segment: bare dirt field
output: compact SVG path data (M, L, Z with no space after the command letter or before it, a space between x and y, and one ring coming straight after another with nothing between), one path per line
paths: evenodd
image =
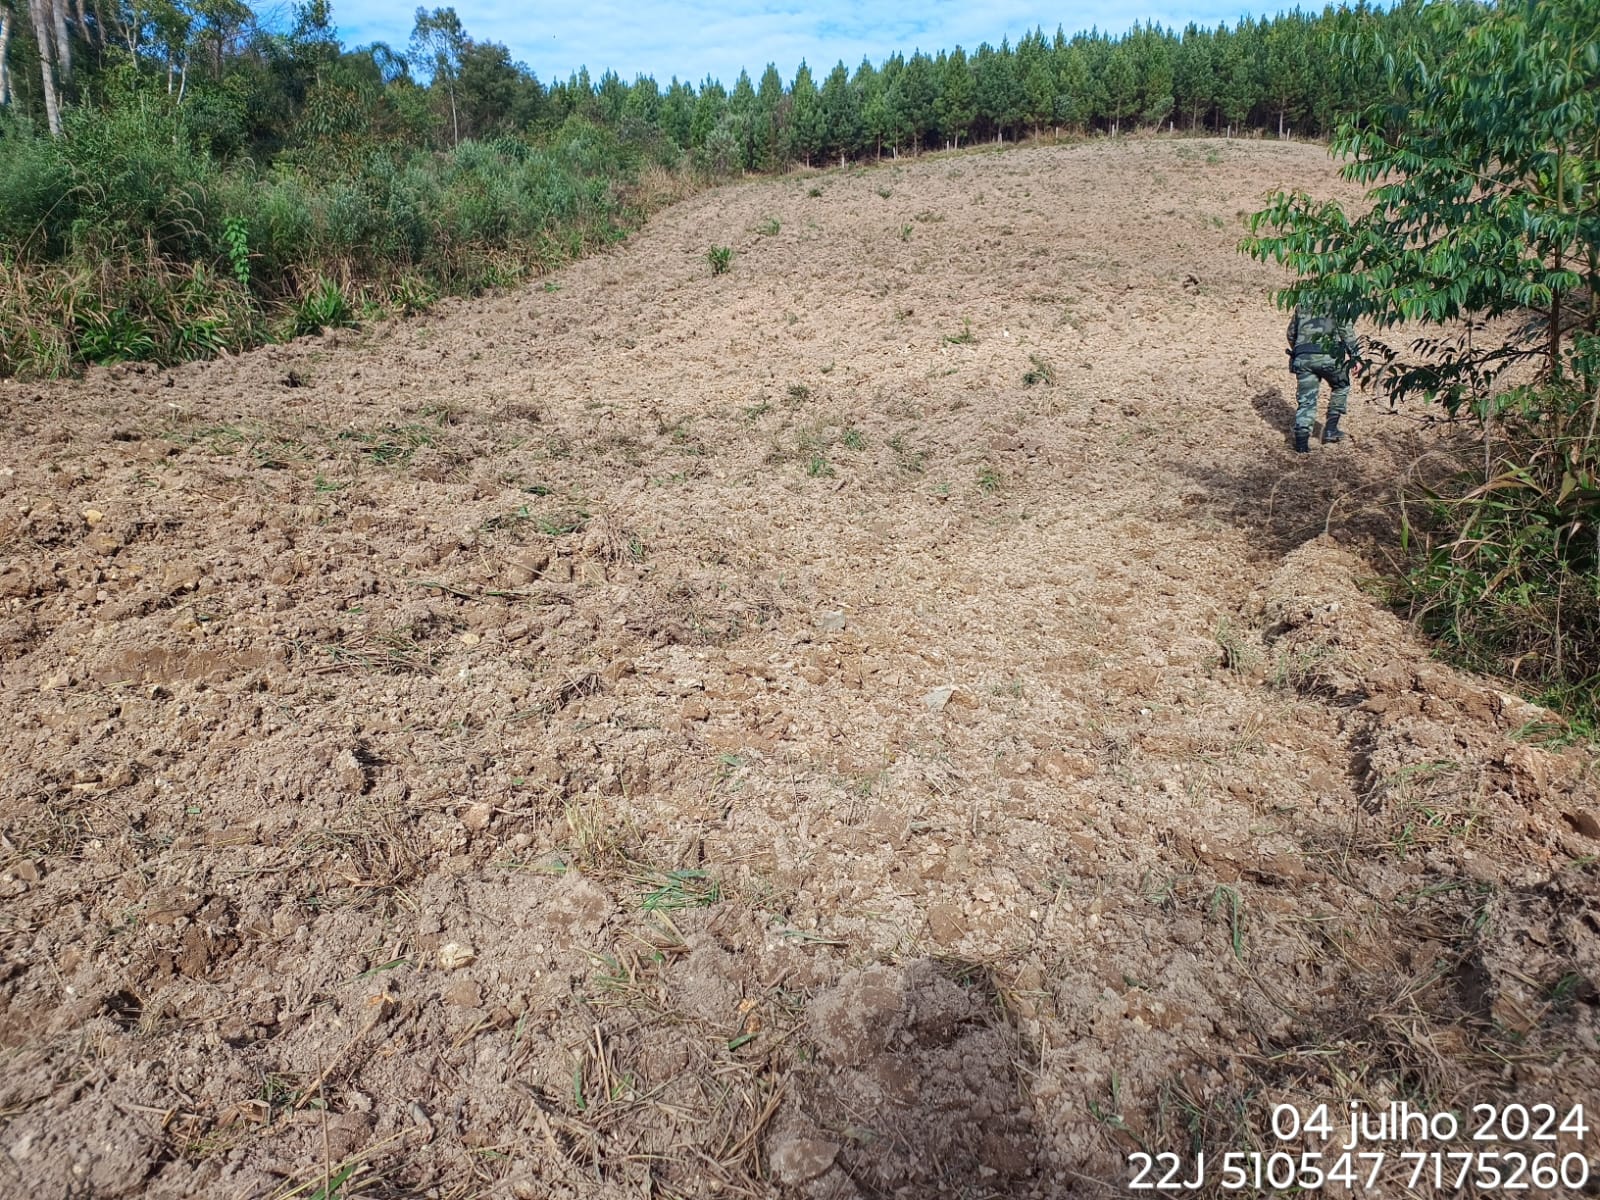
M1443 664L1370 594L1395 522L1394 480L1449 443L1358 396L1347 442L1294 462L1277 274L1235 254L1241 216L1277 185L1341 190L1323 149L1289 143L1128 141L958 155L718 189L662 212L631 242L517 293L179 370L97 369L85 381L0 388L0 1195L37 1197L1095 1197L1127 1194L1134 1151L1274 1150L1272 1106L1329 1104L1341 1142L1350 1101L1466 1111L1476 1102L1595 1106L1600 1095L1600 806L1588 756L1529 736L1548 714ZM1600 1132L1564 1130L1537 1147L1600 1160ZM1367 1194L1432 1195L1402 1170ZM731 271L712 275L710 245L734 248Z

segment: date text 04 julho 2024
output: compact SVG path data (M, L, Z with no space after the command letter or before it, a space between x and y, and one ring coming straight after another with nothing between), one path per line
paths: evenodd
M1328 1105L1317 1105L1305 1114L1293 1105L1277 1105L1272 1112L1272 1135L1280 1143L1316 1138L1322 1150L1234 1151L1208 1157L1202 1152L1188 1160L1174 1154L1130 1154L1131 1190L1167 1192L1194 1191L1211 1184L1225 1191L1270 1188L1369 1190L1392 1167L1411 1189L1423 1184L1458 1189L1471 1183L1481 1191L1520 1191L1585 1188L1592 1167L1586 1154L1572 1147L1584 1144L1590 1133L1583 1104L1562 1109L1550 1104L1477 1104L1468 1118L1451 1111L1431 1113L1401 1101L1378 1110L1351 1101L1348 1120L1336 1126Z

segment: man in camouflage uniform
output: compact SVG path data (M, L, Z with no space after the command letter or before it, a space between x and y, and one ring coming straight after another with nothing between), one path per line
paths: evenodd
M1291 368L1297 377L1297 409L1294 420L1294 449L1297 454L1309 454L1309 441L1317 410L1321 382L1327 382L1331 391L1322 437L1323 444L1344 440L1339 424L1347 409L1351 373L1361 371L1360 344L1351 322L1340 322L1307 306L1297 306L1287 330Z

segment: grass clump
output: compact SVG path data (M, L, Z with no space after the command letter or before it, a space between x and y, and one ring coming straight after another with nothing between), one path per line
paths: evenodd
M1434 487L1418 489L1407 499L1402 538L1411 560L1401 584L1401 599L1424 628L1443 643L1449 655L1468 668L1510 676L1547 705L1562 710L1588 728L1600 723L1600 445L1595 439L1597 403L1569 386L1518 389L1500 398L1501 415L1481 447L1482 463Z
M1054 386L1057 378L1055 369L1052 364L1035 354L1030 354L1030 367L1023 373L1022 380L1024 386L1032 386L1040 384L1047 386Z
M292 317L292 332L294 336L320 333L327 329L349 327L355 324L354 309L340 285L333 280L320 277L295 308Z
M706 257L713 275L719 275L727 273L731 268L733 257L733 251L730 247L714 245L708 249Z

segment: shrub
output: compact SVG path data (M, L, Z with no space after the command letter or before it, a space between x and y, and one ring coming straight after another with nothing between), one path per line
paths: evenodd
M325 277L320 277L294 309L292 328L295 336L318 333L328 328L348 327L354 324L354 310L339 283Z
M1593 446L1592 409L1571 385L1517 389L1502 396L1498 438L1488 445L1488 461L1419 496L1423 511L1408 516L1404 532L1412 555L1403 590L1414 616L1461 660L1475 669L1506 673L1532 687L1547 702L1594 722L1600 718L1600 462Z
M222 166L206 147L225 141L234 96L211 97L192 130L168 97L134 72L111 89L102 106L74 108L66 138L45 138L11 114L0 114L0 279L0 374L56 374L80 363L136 358L175 361L251 344L272 325L292 335L344 324L355 318L354 295L391 298L402 311L413 312L439 295L504 285L624 236L646 207L681 193L656 185L648 195L632 190L647 147L585 119L571 118L539 145L512 136L465 143L442 153L369 137L364 148L344 135L336 153L313 145L280 153L265 169L241 158Z

